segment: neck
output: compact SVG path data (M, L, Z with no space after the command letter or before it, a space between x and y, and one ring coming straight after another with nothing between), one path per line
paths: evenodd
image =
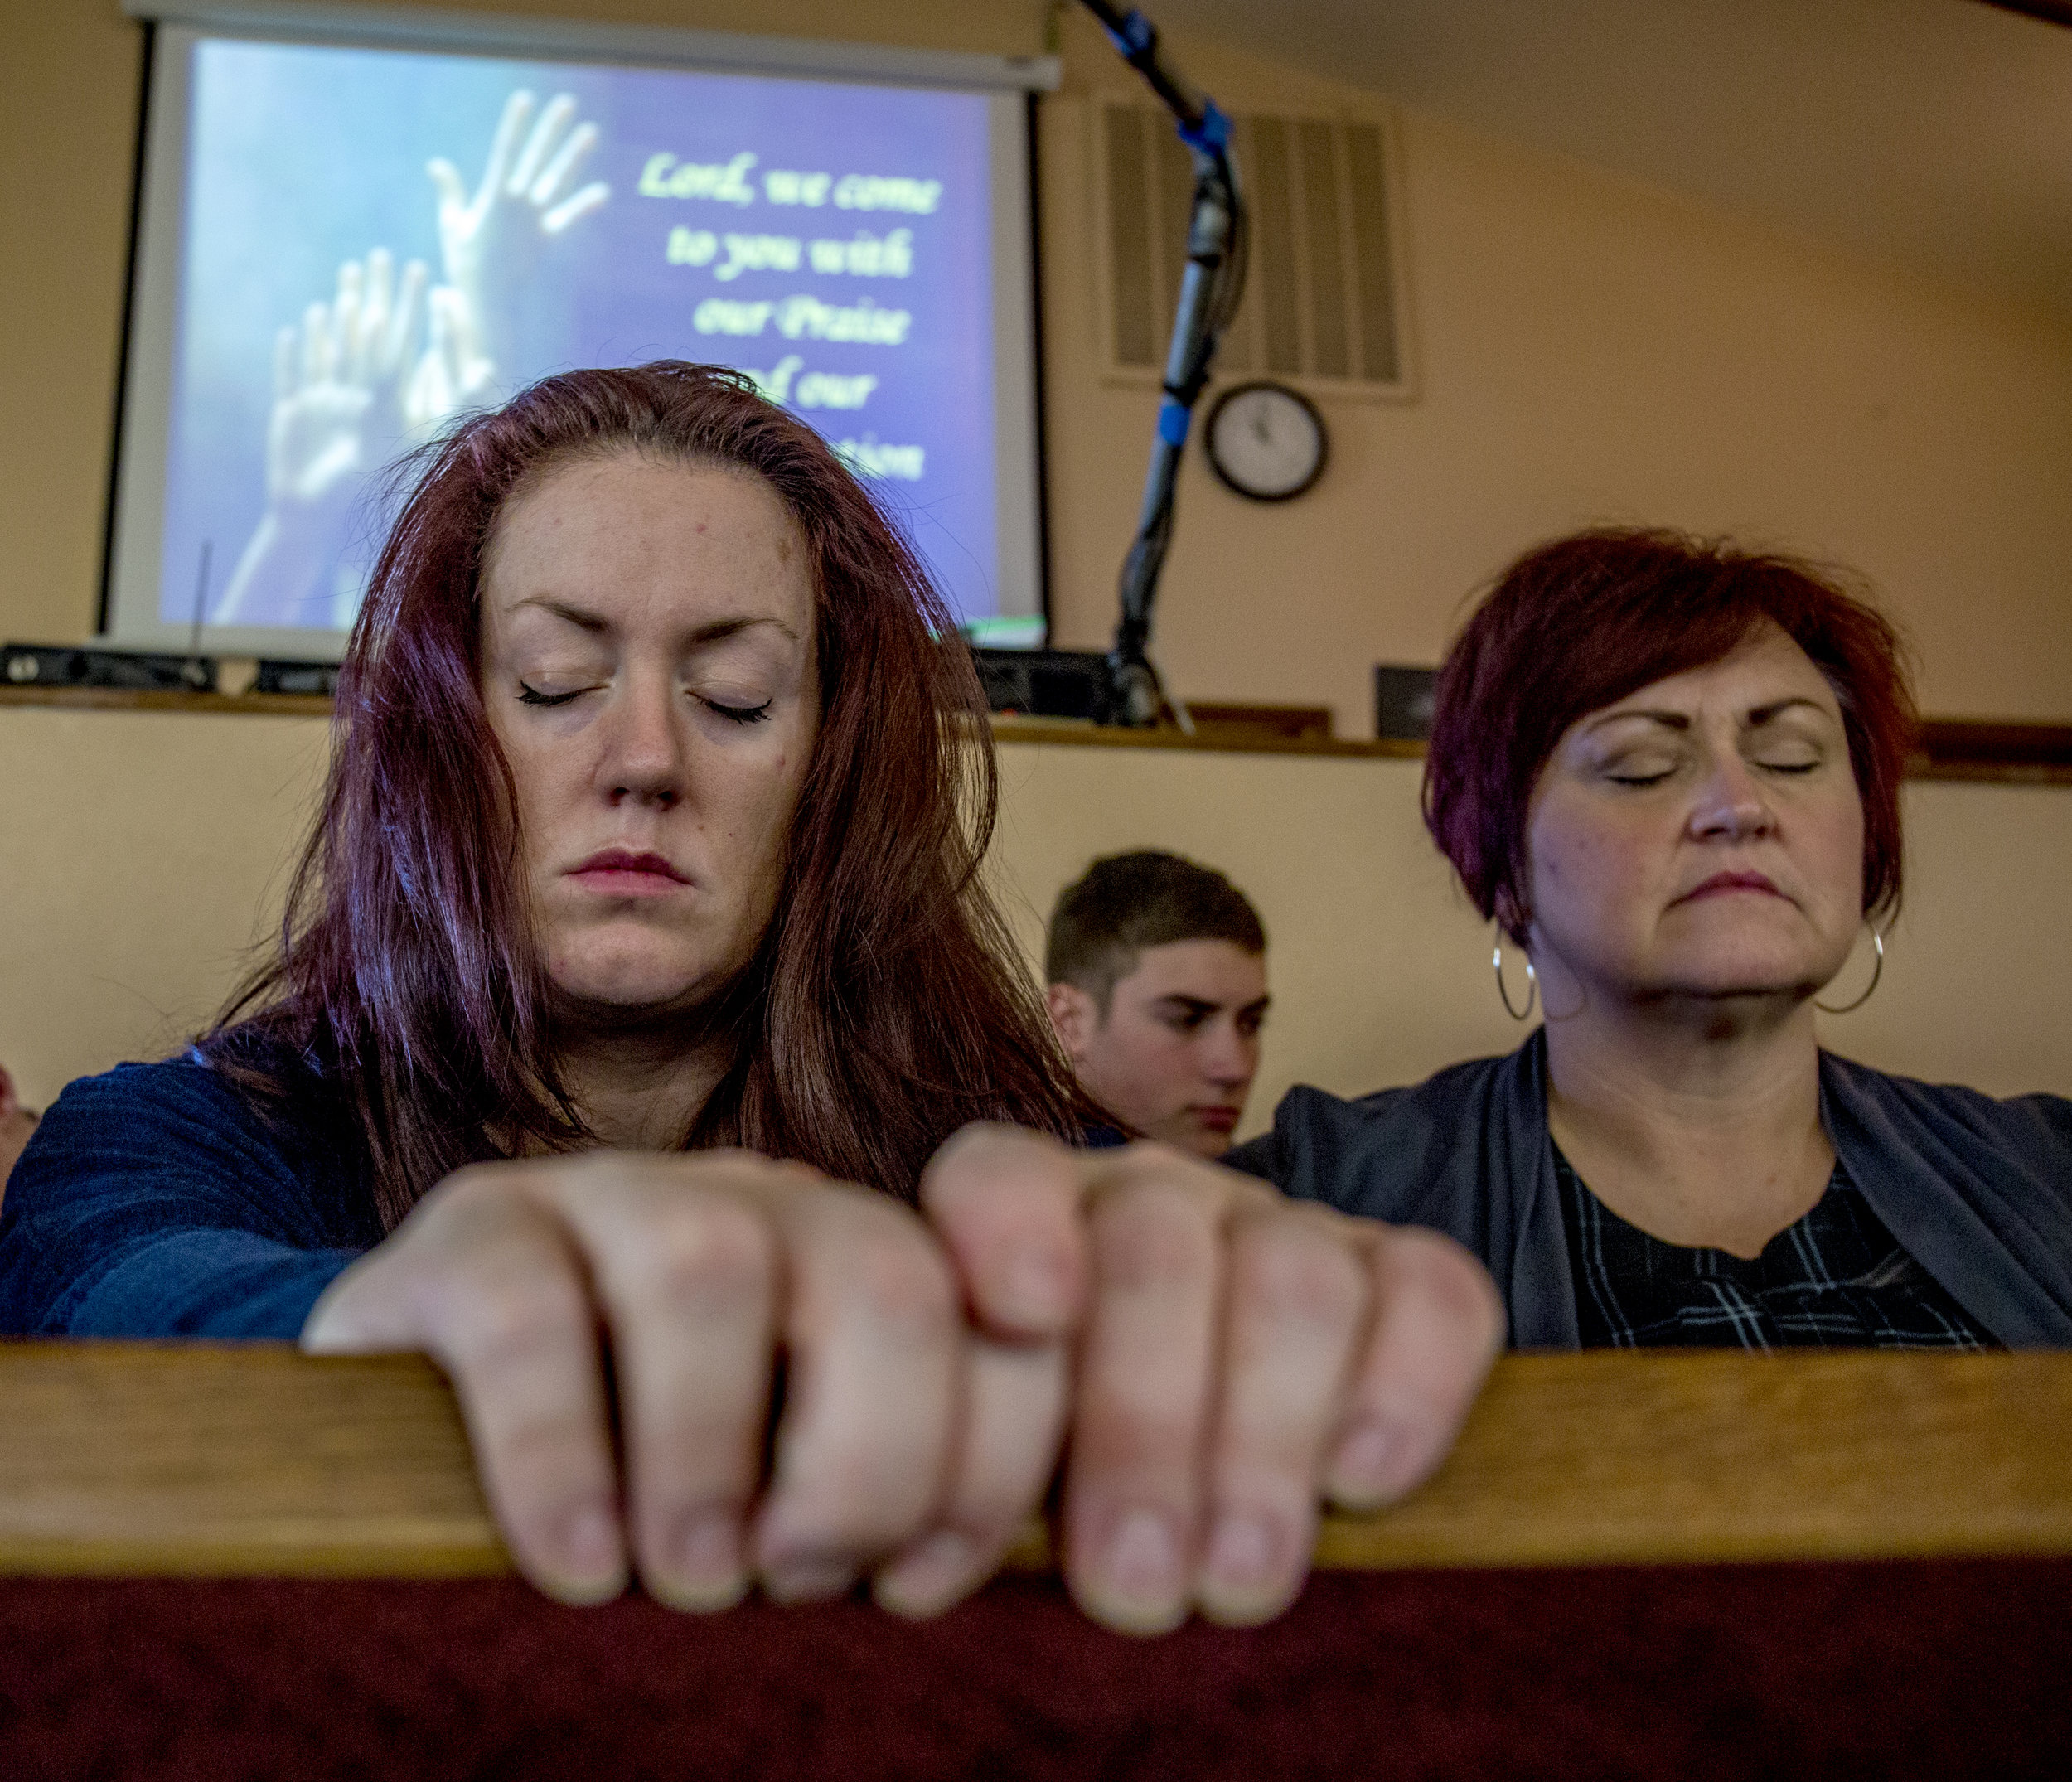
M1542 981L1557 1014L1547 1019L1549 1125L1556 1140L1595 1194L1622 1218L1670 1243L1721 1248L1750 1257L1818 1200L1833 1167L1834 1155L1819 1125L1818 1049L1811 1006L1801 998L1671 998L1629 1002L1570 983L1550 984Z
M556 1054L561 1076L585 1122L607 1149L657 1151L677 1149L733 1059L733 1038L702 1024L690 1028L679 1018L648 1024L627 1024L579 1019L564 1022Z

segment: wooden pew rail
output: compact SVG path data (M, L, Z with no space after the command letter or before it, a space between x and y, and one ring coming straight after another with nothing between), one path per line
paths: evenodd
M1373 1517L1328 1517L1315 1554L1320 1568L1472 1567L2072 1554L2072 1354L1658 1353L1505 1358L1438 1475L1403 1504ZM491 1575L509 1566L477 1485L458 1412L443 1378L419 1357L312 1359L278 1345L11 1343L0 1354L0 1575L442 1577ZM1024 1568L1050 1564L1045 1535L1032 1524L1014 1554Z

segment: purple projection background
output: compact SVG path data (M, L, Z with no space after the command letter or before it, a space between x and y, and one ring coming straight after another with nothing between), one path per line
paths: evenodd
M985 96L803 80L215 40L196 45L157 611L164 622L186 625L200 596L211 624L339 629L351 622L382 521L383 470L453 419L557 368L680 357L743 367L833 442L907 526L963 619L998 613L992 200Z

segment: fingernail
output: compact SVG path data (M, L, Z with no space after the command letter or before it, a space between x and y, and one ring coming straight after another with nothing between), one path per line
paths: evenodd
M1098 1618L1122 1630L1135 1633L1162 1632L1177 1625L1186 1615L1187 1598L1179 1541L1169 1519L1153 1511L1137 1510L1121 1516L1107 1541L1088 1603Z
M1214 1585L1236 1591L1251 1591L1276 1579L1280 1544L1272 1525L1263 1517L1247 1513L1228 1513L1218 1518L1213 1530L1205 1567Z
M600 1508L590 1507L575 1512L567 1525L566 1549L572 1568L587 1574L600 1574L616 1568L622 1559L616 1518Z
M909 1617L937 1614L966 1595L975 1581L973 1576L980 1557L977 1542L962 1532L945 1528L915 1544L881 1571L874 1580L874 1594L882 1607Z
M668 1551L666 1576L650 1581L651 1590L670 1606L696 1612L708 1612L729 1607L741 1599L748 1587L738 1518L726 1511L712 1510L690 1513L680 1526Z
M857 1581L858 1568L848 1560L831 1557L804 1556L782 1562L765 1571L762 1580L765 1594L780 1604L823 1600L845 1595Z
M1401 1488L1402 1478L1411 1447L1405 1433L1396 1424L1372 1418L1354 1427L1340 1444L1332 1470L1331 1484L1335 1496L1368 1500L1386 1498Z
M555 1547L559 1562L556 1576L547 1587L556 1597L572 1602L588 1604L617 1596L625 1585L625 1559L617 1518L608 1508L591 1504L569 1512L563 1519Z

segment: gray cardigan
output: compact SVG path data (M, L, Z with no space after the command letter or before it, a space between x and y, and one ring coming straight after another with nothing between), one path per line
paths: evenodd
M1417 1085L1345 1101L1307 1086L1292 1088L1276 1109L1273 1131L1232 1152L1226 1160L1297 1196L1348 1213L1440 1230L1464 1244L1488 1266L1508 1305L1513 1348L1576 1349L1580 1336L1547 1116L1544 1032L1538 1030L1516 1053L1455 1066ZM1822 1123L1855 1184L1902 1246L1992 1335L2011 1348L2072 1347L2072 1100L2041 1094L1999 1101L1974 1091L1895 1077L1824 1053L1820 1057Z

